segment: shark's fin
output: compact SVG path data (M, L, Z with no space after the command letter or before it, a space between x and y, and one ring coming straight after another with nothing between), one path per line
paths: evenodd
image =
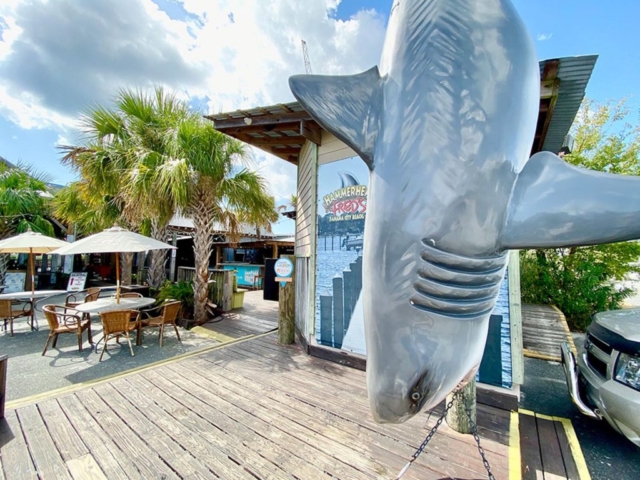
M372 169L373 167L373 150L379 127L379 115L382 99L381 81L378 68L375 67L361 74L346 76L304 75L291 76L289 80L290 89L296 98L313 118L325 129L354 149Z
M540 152L532 157L519 175L509 205L504 229L501 236L501 247L507 249L548 248L590 245L622 241L640 238L640 177L602 173L572 166L551 152Z

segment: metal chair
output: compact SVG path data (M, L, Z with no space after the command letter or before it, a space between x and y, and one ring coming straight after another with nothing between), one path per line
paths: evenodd
M33 328L33 304L29 301L0 300L0 318L4 319L3 328L6 332L7 324L9 322L10 330L10 336L14 336L13 327L13 323L14 319L25 317L31 317L32 321L31 327ZM13 309L17 305L22 305L22 309Z
M263 289L264 287L265 269L264 265L259 268L258 274L254 276L254 282L253 286L254 290Z
M51 338L53 338L52 348L56 348L58 335L62 333L74 333L77 335L79 351L83 351L82 344L82 332L87 329L88 341L92 346L93 344L90 319L78 316L78 312L70 313L66 306L56 305L44 305L43 311L49 325L50 330L42 355L45 355Z
M131 321L132 315L138 313L133 310L115 310L100 313L100 317L103 325L104 345L99 361L101 361L105 351L107 350L107 344L109 339L115 337L118 339L121 335L126 338L130 348L131 356L135 356L132 346L129 334L129 332L137 329L139 336L140 324L139 320Z
M163 345L163 336L165 325L170 325L174 328L178 341L181 341L178 329L175 323L176 319L181 308L181 302L177 301L171 301L155 308L141 311L141 315L145 315L148 317L139 320L140 328L138 331L137 343L139 346L142 342L142 329L151 327L154 328L159 328L159 344L161 348ZM161 308L162 310L159 316L152 317L149 312L160 310Z

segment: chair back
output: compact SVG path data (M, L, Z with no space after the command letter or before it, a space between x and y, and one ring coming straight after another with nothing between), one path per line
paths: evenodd
M120 310L108 311L100 313L100 317L102 322L104 333L106 335L119 332L127 332L131 321L132 313L137 315L138 311L127 309L129 310Z
M121 293L120 296L122 298L142 298L143 296L142 294L135 292L124 292L126 293Z
M0 318L8 318L12 316L12 301L10 300L0 300Z
M56 309L56 305L44 305L43 308L43 312L48 323L50 330L53 331L57 329L60 325Z
M85 303L95 301L99 298L100 290L100 288L94 287L87 289L87 294L84 300Z
M174 301L168 303L163 306L163 323L167 324L170 323L175 323L175 321L181 308L181 301Z

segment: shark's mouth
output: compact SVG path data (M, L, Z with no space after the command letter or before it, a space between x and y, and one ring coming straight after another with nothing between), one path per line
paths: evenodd
M418 270L418 278L413 285L416 293L411 299L411 305L421 310L446 316L458 318L476 318L490 313L493 309L504 273L508 256L508 252L493 257L467 257L446 252L433 247L423 240L421 255L422 263Z

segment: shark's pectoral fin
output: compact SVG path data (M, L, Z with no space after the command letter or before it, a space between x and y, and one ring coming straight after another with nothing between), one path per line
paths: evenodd
M373 150L379 127L379 113L382 98L381 81L378 68L375 67L361 74L345 76L305 75L292 76L289 80L290 88L294 95L312 117L323 127L356 151L372 169Z
M501 246L506 249L545 248L601 244L640 238L640 177L602 173L572 166L550 152L540 152L530 159L518 177L508 209L506 222L501 237Z

